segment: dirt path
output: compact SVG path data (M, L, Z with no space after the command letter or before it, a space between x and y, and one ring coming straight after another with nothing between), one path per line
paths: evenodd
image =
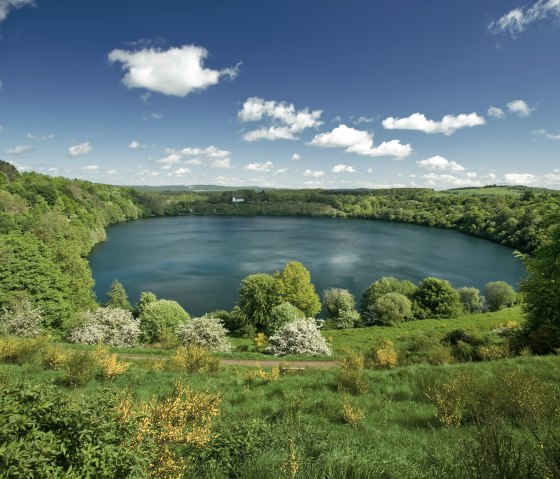
M316 368L325 367L333 367L337 365L337 361L294 361L272 360L237 359L222 359L221 363L225 365L250 366L255 366L259 365L265 367L274 367L274 366L299 368L312 367ZM118 355L121 359L138 360L167 360L170 358L164 355L134 354L122 353Z

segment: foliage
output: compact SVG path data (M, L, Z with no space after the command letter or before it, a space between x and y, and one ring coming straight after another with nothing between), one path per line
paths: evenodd
M311 277L309 271L299 262L293 261L286 264L282 271L275 273L274 277L276 281L276 291L282 302L288 302L300 310L308 317L313 317L320 311L321 307L320 300L311 281Z
M428 277L421 281L414 295L414 315L421 319L426 318L450 318L457 317L462 310L459 294L451 285L447 280L432 277Z
M40 309L33 306L31 302L26 296L20 297L15 296L5 307L0 313L0 335L10 335L26 337L37 337L43 333L42 323L43 325L43 317Z
M269 370L263 370L258 364L257 366L246 371L243 377L245 384L250 385L261 384L270 382L278 380L280 377L280 369L277 365Z
M95 377L98 371L98 364L93 359L89 352L79 351L75 351L68 354L63 369L64 374L61 381L68 386L73 387L83 386Z
M105 307L107 308L100 308L93 312L89 311L85 312L80 315L80 324L68 332L68 340L73 343L92 344L105 344L118 347L131 347L137 345L140 337L140 327L137 320L134 319L130 311L116 308Z
M268 339L264 333L257 333L257 334L254 339L255 349L258 351L263 351L268 345Z
M315 320L311 319L301 319L284 325L274 334L269 337L269 344L268 351L277 356L282 356L291 354L329 355L332 353L317 327Z
M102 379L113 379L125 373L130 368L130 363L124 362L119 362L116 354L109 353L109 350L103 346L98 346L92 355L93 361L99 366L100 370L99 374Z
M338 389L345 392L349 392L353 394L361 394L367 392L368 388L368 383L364 375L365 360L363 355L347 350L345 354L339 361L339 371L337 375L337 383Z
M361 425L365 417L365 411L361 408L351 401L350 396L344 395L341 401L341 415L344 422L348 424L355 429L358 429Z
M230 352L231 348L227 338L227 331L224 327L221 319L204 316L200 318L193 318L179 326L176 334L183 345L196 344L206 349L211 352Z
M273 276L268 274L252 274L243 279L240 286L237 304L241 318L238 323L246 322L261 331L267 329L272 309L279 303L277 291L277 285Z
M219 359L214 357L207 349L196 344L192 343L183 347L179 347L169 359L165 368L171 371L193 373L209 372L212 373L217 372L220 368L220 363Z
M480 296L480 292L477 288L471 287L463 287L458 289L460 299L464 312L469 313L475 313L482 312L484 307L484 297Z
M373 311L375 315L375 324L388 325L394 325L412 318L412 303L407 297L399 293L394 292L392 293L387 293L378 298L373 305Z
M391 368L395 367L398 362L398 355L391 340L385 340L379 345L372 348L367 354L367 362L369 366L380 369Z
M353 296L348 290L336 288L331 288L323 291L323 305L326 309L329 317L335 324L338 329L352 328L360 322L360 315L355 309L355 300Z
M139 318L142 335L145 341L152 343L160 341L168 334L174 335L180 325L190 319L190 315L175 301L162 299L152 302L145 306Z
M156 301L157 301L157 297L154 293L150 292L141 292L140 297L136 305L134 313L135 317L140 316L146 306Z
M528 343L531 336L544 337L543 330L547 328L560 328L560 270L559 266L560 250L560 210L556 209L547 217L547 226L544 230L541 246L537 248L533 257L525 256L524 261L529 275L522 281L521 286L525 301L524 309L527 319L525 330L523 335ZM551 341L546 346L541 348L541 352L548 352L560 346L560 335L558 331L554 336L557 341Z
M284 302L272 308L267 324L264 332L269 335L276 331L285 324L305 318L305 315L297 308L290 303Z
M516 300L516 293L510 285L503 281L489 282L485 286L485 296L489 311L497 311L507 306L511 306Z
M366 324L373 324L376 322L375 311L375 304L379 298L388 293L398 293L405 296L411 301L416 290L416 286L409 280L399 280L393 277L382 277L382 278L372 283L365 291L362 296L361 303L361 307L362 315Z
M128 299L128 297L124 287L119 281L115 279L112 284L108 293L107 294L108 299L106 303L105 302L105 307L110 308L115 308L130 311L132 311L132 307Z

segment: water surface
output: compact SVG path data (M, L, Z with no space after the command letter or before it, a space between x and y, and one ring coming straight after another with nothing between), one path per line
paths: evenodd
M177 300L192 316L218 309L232 309L240 281L247 275L260 272L271 273L282 268L289 260L301 261L311 272L312 281L319 293L330 287L348 288L358 299L370 283L386 275L417 282L430 275L447 279L456 287L473 286L481 289L489 281L504 280L513 285L517 284L524 272L523 264L514 257L512 249L453 231L405 224L357 219L287 217L187 216L145 219L113 225L107 229L107 241L95 247L90 256L90 263L96 283L95 290L99 299L104 302L110 285L115 278L124 284L131 302L135 304L141 291L153 291L158 297Z

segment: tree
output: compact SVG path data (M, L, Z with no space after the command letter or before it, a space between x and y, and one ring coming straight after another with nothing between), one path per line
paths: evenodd
M412 318L412 302L403 294L391 292L393 293L387 293L377 299L373 307L377 324L384 325L394 325Z
M360 315L355 309L355 300L353 296L348 290L336 288L331 288L323 292L323 304L327 311L329 319L333 320L337 328L341 329L352 328L360 321Z
M157 297L154 293L150 292L141 292L140 297L136 305L135 312L135 316L138 317L142 313L146 306L156 301L157 301Z
M485 285L485 296L489 311L497 311L507 306L511 306L516 300L516 294L513 288L507 283L503 281L498 281L494 282L490 282Z
M433 277L428 277L421 281L414 295L414 315L420 319L429 318L450 318L457 317L462 310L459 293L452 286L449 281Z
M482 312L484 305L484 297L480 295L480 291L476 288L472 287L464 287L458 289L460 299L463 309L467 313L473 313Z
M253 325L258 331L264 331L267 327L272 308L279 304L279 298L277 292L277 283L273 276L266 274L252 274L243 279L240 286L237 304L241 313L246 319L249 325Z
M264 331L268 335L269 335L275 332L283 326L284 324L305 318L305 315L297 308L288 302L284 302L272 308L268 322Z
M282 327L273 335L269 337L269 344L268 351L277 356L282 356L290 354L329 355L332 353L317 327L315 320L311 318L298 320L294 322L287 323Z
M109 300L105 303L105 307L112 308L117 308L132 311L132 307L128 299L127 294L122 284L116 278L112 284L110 289L107 295Z
M148 304L143 310L139 318L140 322L140 328L145 341L152 343L160 341L170 335L174 335L180 325L190 319L190 315L175 301L162 299Z
M365 291L362 296L361 305L362 316L367 324L373 324L376 322L375 311L375 303L379 298L388 293L398 293L406 297L412 301L417 287L410 280L399 280L393 277L382 277L382 278L372 283Z
M276 280L276 290L282 302L289 302L309 317L313 317L320 311L321 307L320 299L315 290L314 286L311 282L310 273L300 262L292 261L287 264L281 272L277 272L274 276Z
M523 334L525 338L534 342L538 339L542 344L541 353L549 352L560 347L560 210L556 210L548 216L540 246L536 250L533 256L524 256L524 262L529 275L521 282L521 290L524 294L525 303L523 309L527 320ZM550 340L543 341L544 336Z

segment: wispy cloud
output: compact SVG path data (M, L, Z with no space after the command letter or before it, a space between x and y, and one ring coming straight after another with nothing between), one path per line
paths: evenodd
M108 58L111 62L122 62L122 68L126 73L122 81L127 88L143 88L155 92L173 96L183 97L195 91L202 90L216 84L224 77L233 79L237 76L239 64L234 67L221 70L213 70L204 66L204 62L208 55L208 50L194 45L187 45L163 51L155 48L150 48L133 51L115 49L109 53Z
M68 148L68 155L71 157L75 157L84 156L88 154L92 151L93 148L90 142L86 142L76 145L72 146Z
M466 114L462 113L456 116L452 115L445 115L441 121L428 120L425 115L421 113L414 113L408 117L400 118L389 117L382 121L383 127L390 130L397 129L412 130L421 131L427 133L441 133L445 135L450 135L459 129L477 126L485 124L485 118L475 113Z
M316 178L324 176L324 171L318 170L320 171L315 171L308 169L306 169L303 174L303 176Z
M342 124L331 131L317 135L310 141L310 145L329 148L344 148L346 152L360 155L373 157L390 156L401 159L407 156L413 151L409 144L404 145L398 140L393 140L381 143L378 147L373 145L373 135L369 132L355 129Z
M264 139L269 140L285 139L286 140L294 140L298 139L297 135L308 128L315 128L323 123L319 120L323 110L317 110L311 111L307 108L297 111L294 105L276 101L267 101L261 98L251 97L245 101L242 108L238 113L238 120L244 123L248 122L267 121L269 124L248 132L244 133L244 140L250 142Z
M544 129L533 130L532 134L536 136L542 136L550 140L555 140L560 141L560 132L555 133L550 133Z
M539 0L532 5L513 9L506 13L498 19L491 22L488 27L490 31L495 34L502 33L509 33L514 38L523 32L527 27L536 22L550 18L560 18L560 0Z
M189 165L196 165L207 166L213 168L230 168L230 152L226 150L222 150L213 145L205 148L194 148L190 147L179 149L167 148L165 151L166 156L156 161L161 165L163 169L170 169L171 165L183 162Z
M33 149L31 146L27 145L19 145L15 147L6 151L5 153L11 155L18 156L26 153L32 150Z
M0 23L4 21L7 17L10 11L13 10L22 8L26 6L31 6L35 5L34 0L0 0Z
M494 118L503 119L507 116L506 115L502 109L498 107L492 106L490 106L487 111L488 115L494 117Z
M95 164L91 164L83 167L83 170L92 171L98 171L100 168L100 166Z
M44 135L34 135L30 133L26 133L26 138L31 140L38 141L46 141L55 138L55 136L54 134Z

